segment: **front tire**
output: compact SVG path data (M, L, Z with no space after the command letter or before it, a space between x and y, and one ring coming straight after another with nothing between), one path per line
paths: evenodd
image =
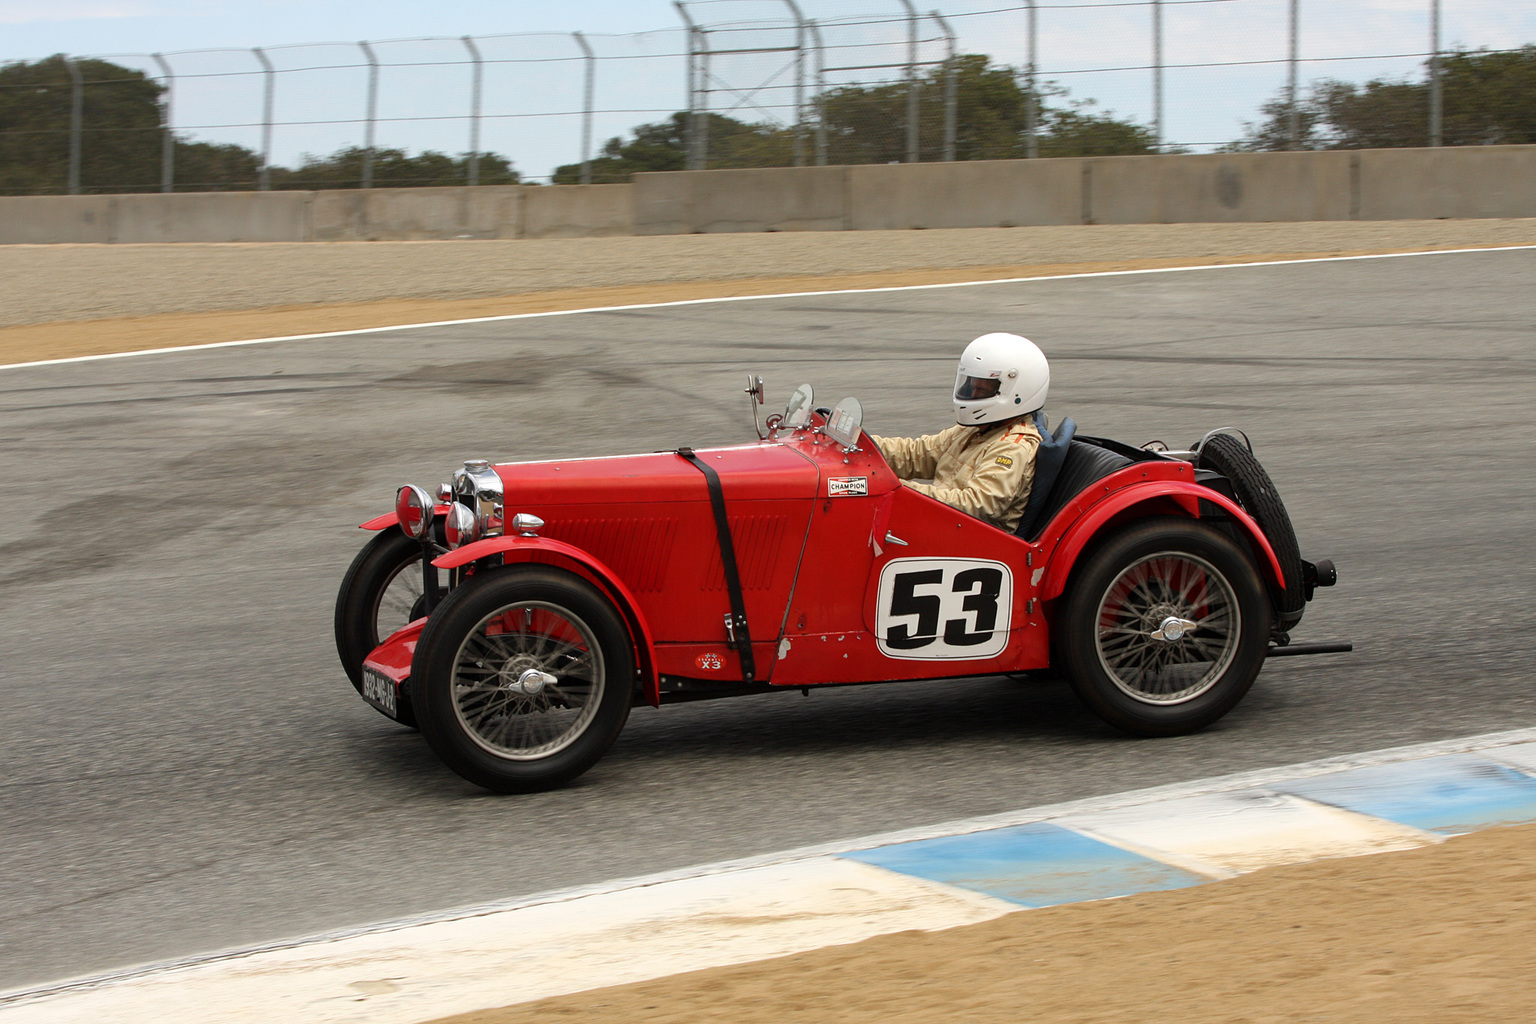
M1183 735L1203 729L1231 710L1248 691L1266 659L1271 611L1266 591L1249 556L1219 530L1191 519L1160 518L1145 520L1108 539L1074 573L1059 621L1058 641L1072 686L1087 706L1107 722L1135 736Z
M492 791L507 793L531 792L561 786L594 765L612 744L628 719L635 667L627 628L609 601L581 578L550 568L518 566L482 573L454 590L436 610L421 635L412 664L411 697L424 738L448 766L465 779Z
M355 689L362 693L362 662L382 641L402 627L425 614L422 544L393 526L372 537L354 559L339 588L334 616L334 632L339 659ZM409 727L416 724L408 699L399 702L399 721ZM443 574L439 574L440 585L445 586Z

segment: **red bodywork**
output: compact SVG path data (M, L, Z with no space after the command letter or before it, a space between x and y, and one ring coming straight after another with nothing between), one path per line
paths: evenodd
M1098 481L1069 502L1031 543L901 485L866 434L852 454L818 434L798 433L793 438L697 452L721 478L737 558L758 680L777 687L1001 674L1048 667L1050 615L1081 552L1106 529L1145 515L1201 516L1201 501L1216 504L1246 532L1269 584L1283 586L1279 564L1261 530L1232 500L1196 482L1192 465L1175 460L1140 461ZM627 621L636 648L640 695L653 705L679 683L741 682L741 664L724 627L730 606L707 482L699 469L674 452L633 456L499 465L507 518L529 512L545 521L537 537L500 536L465 545L434 560L441 569L492 563L546 563L572 571L603 589ZM400 683L407 677L423 619L394 634L369 656L368 665ZM392 512L363 525L384 530L396 522Z

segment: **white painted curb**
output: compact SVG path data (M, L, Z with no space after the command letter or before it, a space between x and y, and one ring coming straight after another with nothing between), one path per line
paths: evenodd
M1536 769L1536 743L1534 728L1332 758L929 826L484 906L0 994L0 1024L136 1024L173 1019L182 1024L300 1020L317 1024L411 1024L447 1015L815 949L908 929L934 930L983 921L1021 908L1014 903L850 860L837 854L1047 821L1212 879L1274 864L1424 845L1442 837L1264 790L1268 787L1343 771L1477 752L1498 761L1500 748L1510 748L1507 763Z

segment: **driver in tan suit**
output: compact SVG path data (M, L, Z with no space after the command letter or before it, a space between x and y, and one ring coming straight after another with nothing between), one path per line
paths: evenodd
M885 438L871 435L893 470L909 487L1005 530L1015 530L1026 507L1034 475L1035 455L1042 438L1031 417L1044 405L1049 385L1049 364L1040 349L1024 337L995 332L973 340L962 355L953 396L957 425L938 433L917 438Z

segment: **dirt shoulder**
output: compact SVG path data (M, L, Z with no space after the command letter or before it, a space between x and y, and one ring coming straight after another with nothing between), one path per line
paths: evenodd
M964 1021L973 1024L1121 1022L1219 1022L1344 1021L1352 1023L1529 1021L1536 998L1536 826L1485 831L1419 850L1274 868L1197 888L1012 914L983 924L937 932L907 932L773 960L688 974L448 1018L435 1024L525 1024L570 1021L662 1024L722 1019L741 1024Z
M1390 252L1536 244L1536 219L1522 220L1088 226L886 232L787 233L497 241L0 247L0 364L259 338L555 310L758 294L895 286Z

